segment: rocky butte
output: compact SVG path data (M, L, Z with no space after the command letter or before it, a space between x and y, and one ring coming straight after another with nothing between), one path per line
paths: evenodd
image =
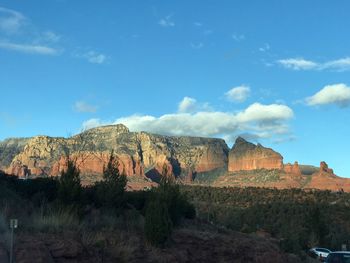
M196 182L196 175L201 174L205 176L216 174L212 186L257 186L287 188L295 187L306 188L313 188L350 191L350 180L336 176L325 162L321 162L319 170L312 166L299 165L297 161L293 164L284 164L282 155L270 148L266 148L260 144L255 145L239 136L230 150L223 139L182 136L166 136L143 132L130 132L126 126L120 124L94 128L68 138L58 137L38 136L30 138L8 139L0 142L0 169L19 177L56 176L66 169L68 158L74 160L81 173L81 179L84 184L89 184L102 179L103 168L107 164L112 150L118 159L119 170L131 179L141 180L141 188L145 186L143 179L157 181L161 175L178 178L187 183Z
M268 169L283 169L283 159L282 155L272 150L273 149L263 147L261 144L254 145L253 143L248 142L244 139L242 137L238 137L232 149L230 150L229 155L228 171L231 172L239 171L243 170L248 171L246 170Z
M45 136L38 136L18 141L5 141L0 143L0 168L8 173L22 177L27 175L46 176L57 176L66 166L67 158L73 159L76 163L81 172L82 177L87 176L96 180L100 179L104 166L108 160L112 149L119 160L119 170L128 176L140 176L149 175L156 176L162 173L164 166L168 167L168 173L177 177L183 174L187 174L191 171L204 172L225 166L227 162L228 148L224 140L220 139L193 137L175 137L158 135L144 132L130 132L126 126L119 124L94 128L69 138L57 138Z

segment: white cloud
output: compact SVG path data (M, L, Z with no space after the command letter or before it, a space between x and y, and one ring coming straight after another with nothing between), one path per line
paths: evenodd
M308 60L306 60L302 58L289 58L287 59L283 59L276 61L280 64L286 68L296 70L307 70L316 69L319 67L318 63Z
M0 48L9 50L16 51L24 53L36 54L45 55L55 55L59 54L59 50L58 50L54 48L42 45L22 44L13 43L9 42L0 42Z
M182 101L179 103L178 108L178 112L181 113L192 113L202 111L212 111L211 107L210 107L209 103L198 103L196 99L189 97L184 97Z
M182 101L179 104L178 108L178 112L183 113L190 112L194 112L196 110L196 106L197 102L196 99L188 97L184 97Z
M245 123L249 122L272 123L279 120L285 120L290 119L294 116L292 109L285 105L277 104L264 105L259 103L254 103L247 108L243 111L237 114L237 118L240 122Z
M84 122L82 126L82 131L83 131L93 128L109 124L107 123L105 123L100 120L101 119L94 118L92 119L90 119Z
M89 62L95 64L102 64L106 62L108 58L107 56L101 53L99 53L95 51L89 51L83 54L81 54L75 55L75 56L79 58L83 58L87 60Z
M320 66L321 69L333 69L339 71L343 71L350 70L350 57L345 57L340 59L329 61Z
M350 57L345 57L336 60L332 60L324 62L323 63L309 60L306 60L302 58L291 58L278 60L277 63L281 65L286 68L294 70L324 70L345 71L350 70Z
M256 138L269 138L274 137L274 139L290 136L289 128L286 122L293 117L293 111L288 106L275 104L265 105L254 103L244 110L237 113L216 111L208 111L186 112L188 107L192 110L192 106L198 102L192 98L185 98L180 104L178 113L166 114L158 117L149 115L135 115L119 118L114 121L103 121L99 119L91 119L83 123L83 128L86 129L103 125L122 123L128 127L132 131L145 131L160 134L180 136L184 135L191 136L216 137L224 138L230 142L239 134L249 134Z
M250 93L250 87L245 85L240 85L242 86L235 87L225 93L226 98L230 101L235 102L243 102L249 97Z
M8 50L20 52L25 53L45 55L56 55L60 54L62 50L51 46L51 44L59 42L60 36L51 31L40 32L36 30L36 28L24 15L17 11L1 7L0 8L0 33L4 36L0 41L0 48Z
M328 85L312 96L306 99L307 104L311 106L334 104L340 107L346 107L350 105L350 87L345 84L342 83L338 84Z
M174 27L175 25L176 24L172 21L171 17L172 19L172 15L170 15L166 16L167 17L160 19L162 20L159 20L158 24L163 27Z
M25 22L26 18L19 12L9 9L1 7L0 8L0 31L2 31L8 34L13 34L18 32Z
M98 107L93 105L91 105L83 101L77 101L74 105L74 109L78 112L91 113L95 113L97 111Z

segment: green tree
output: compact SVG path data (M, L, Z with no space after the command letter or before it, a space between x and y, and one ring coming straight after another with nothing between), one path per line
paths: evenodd
M148 204L146 209L145 220L145 236L147 241L152 245L159 246L163 246L168 239L171 235L172 231L172 222L169 214L167 205L163 199L153 198Z
M172 222L174 226L179 225L180 221L184 217L191 219L195 218L196 211L194 207L191 203L190 204L185 194L181 193L179 185L176 183L176 179L173 177L167 176L167 168L168 167L164 166L162 175L159 186L156 190L156 193L159 199L163 200L167 207Z
M127 182L126 176L120 173L118 167L119 163L112 150L107 166L103 170L103 176L104 180L98 184L98 198L103 206L112 209L118 209L122 207L124 203L124 197L125 189Z
M81 194L82 190L80 179L80 173L74 162L68 158L66 171L62 171L61 173L61 177L59 178L58 193L58 197L59 201L63 203L65 205L77 205L80 201Z

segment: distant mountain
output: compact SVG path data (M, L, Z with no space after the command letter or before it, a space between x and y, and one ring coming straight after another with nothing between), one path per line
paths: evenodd
M65 169L68 158L73 159L80 170L83 183L89 184L102 179L102 171L108 160L112 150L118 159L120 171L128 176L131 181L137 181L141 189L143 182L149 182L149 178L155 181L159 180L160 176L173 176L187 183L202 183L203 180L210 183L214 186L259 186L285 188L295 187L302 188L314 188L350 191L350 179L339 178L322 162L320 168L297 164L284 164L282 155L269 148L251 143L240 137L236 141L231 151L223 139L177 136L165 136L142 132L130 132L126 126L120 124L94 128L69 138L41 136L19 139L10 139L0 142L0 169L20 177L57 176Z
M3 141L0 141L0 169L2 166L2 168L10 166L12 161L16 155L17 155L22 152L25 146L29 140L28 138L10 138Z
M229 154L228 172L232 172L244 170L270 169L283 169L283 159L282 155L272 150L273 149L263 147L261 144L256 145L247 141L241 137L238 137Z
M224 140L218 139L194 137L176 137L164 136L142 132L135 133L130 131L122 124L94 128L69 138L56 138L45 136L38 136L16 143L9 144L6 140L0 144L5 146L0 148L1 168L7 172L22 177L27 175L36 176L55 176L65 169L67 156L75 160L83 176L95 176L96 181L101 178L101 174L112 150L119 159L119 170L129 176L142 176L149 175L154 177L158 176L166 170L167 175L173 175L177 177L186 177L194 172L200 172L209 171L226 165L229 149Z

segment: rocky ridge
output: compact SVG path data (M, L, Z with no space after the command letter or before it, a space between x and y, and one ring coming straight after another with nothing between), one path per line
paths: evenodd
M228 171L233 172L242 170L247 171L247 170L268 169L268 170L275 169L283 169L283 159L282 155L276 152L269 148L266 148L259 144L256 145L247 141L241 137L238 137L234 145L229 154Z
M210 138L165 136L142 132L130 132L126 126L120 124L94 128L68 138L41 136L22 139L10 139L0 142L0 170L4 170L8 173L21 177L32 176L58 176L67 166L68 158L74 160L81 173L83 184L89 184L102 178L103 167L107 164L112 150L116 156L119 164L119 170L137 183L136 189L142 189L142 182L135 178L149 178L155 181L159 180L161 175L177 177L187 183L196 182L196 174L222 173L213 184L217 186L258 186L284 188L313 188L350 191L350 180L336 176L325 162L320 162L320 169L310 166L301 165L297 162L284 164L282 155L270 148L266 148L260 144L255 145L239 136L230 150L224 140Z
M80 170L82 175L86 174L100 176L104 166L108 161L112 149L119 160L119 170L128 176L143 176L147 173L161 173L165 164L170 175L179 176L193 170L199 172L212 170L226 165L228 148L224 140L219 139L192 137L174 137L157 135L144 132L131 132L122 124L94 128L69 138L56 138L45 136L37 136L26 140L25 146L18 146L11 161L4 170L8 173L22 177L27 175L46 176L57 176L66 166L67 156L75 161Z

